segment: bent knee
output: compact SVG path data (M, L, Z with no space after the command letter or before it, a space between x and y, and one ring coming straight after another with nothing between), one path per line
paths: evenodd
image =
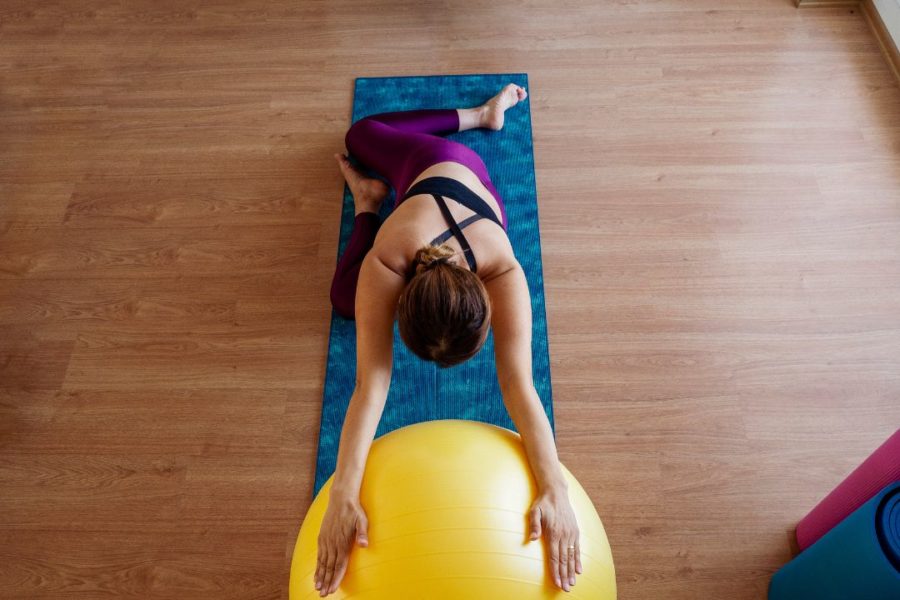
M373 135L374 131L377 127L377 122L369 117L365 117L352 125L348 130L345 136L345 147L352 153L354 153L354 147L358 148L358 144L363 143L364 139Z

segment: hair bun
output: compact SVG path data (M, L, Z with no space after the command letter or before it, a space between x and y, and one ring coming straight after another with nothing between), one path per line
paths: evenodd
M417 274L434 268L443 264L448 264L450 259L456 254L453 248L445 244L438 245L440 246L429 245L421 248L417 251L413 261L414 271Z

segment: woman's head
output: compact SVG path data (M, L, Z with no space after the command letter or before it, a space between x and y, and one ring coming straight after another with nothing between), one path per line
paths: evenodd
M422 247L416 254L411 278L399 301L398 322L401 338L416 355L445 367L461 363L473 356L482 346L489 330L491 313L488 295L479 277L474 273L450 261L456 253L448 245Z

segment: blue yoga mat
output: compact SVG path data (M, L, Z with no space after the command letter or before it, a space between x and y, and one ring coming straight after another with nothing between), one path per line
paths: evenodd
M492 180L504 200L508 217L508 234L516 256L527 276L533 311L533 340L532 349L534 382L552 427L553 421L550 377L529 99L507 110L504 128L500 131L472 130L449 136L475 149L486 163ZM424 421L442 419L465 419L490 423L515 430L502 401L496 373L492 335L477 355L465 363L444 370L413 355L401 341L395 323L393 375L385 409L376 433L377 437L404 426ZM493 96L506 84L515 83L528 89L527 74L476 75L375 78L356 79L352 122L382 112L433 108L455 108L476 106ZM332 314L332 318L316 470L315 495L334 472L340 435L355 381L356 360L355 323ZM350 238L354 217L353 204L349 189L345 188L340 234L339 257ZM383 217L388 215L394 200L390 197L384 202Z
M768 600L900 600L900 481L888 486L781 569L773 576L769 590Z

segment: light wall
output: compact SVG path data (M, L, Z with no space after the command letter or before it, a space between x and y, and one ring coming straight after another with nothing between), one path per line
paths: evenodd
M900 0L872 0L881 17L896 46L900 49Z

